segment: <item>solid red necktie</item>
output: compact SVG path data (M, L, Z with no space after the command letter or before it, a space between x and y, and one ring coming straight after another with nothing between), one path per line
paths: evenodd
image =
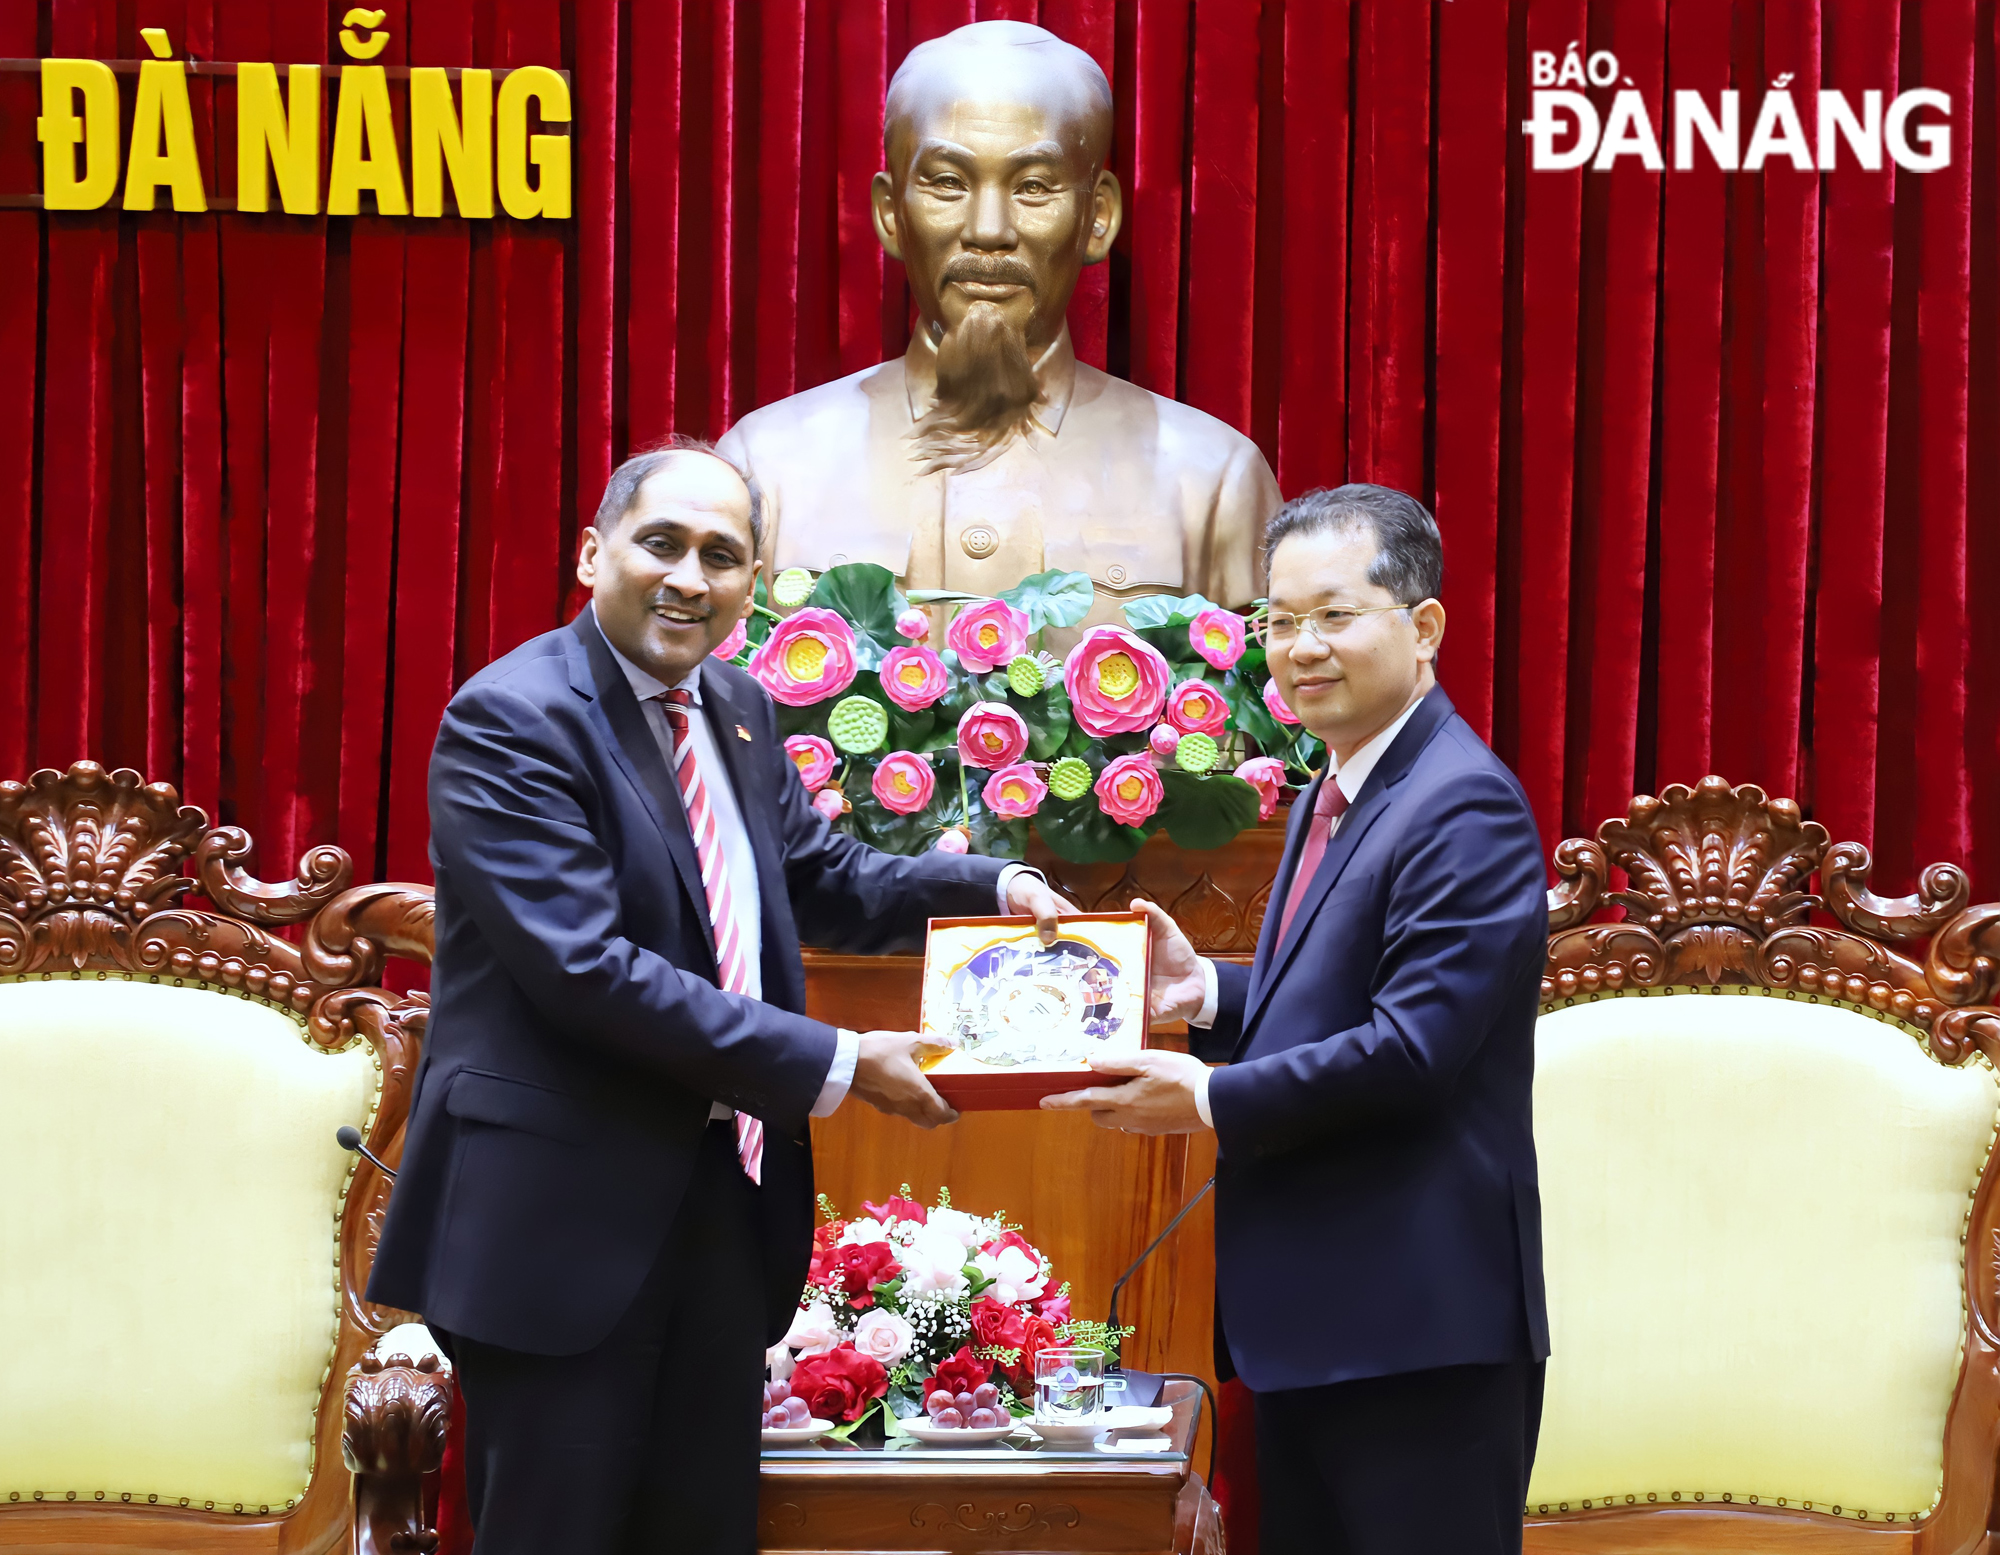
M689 734L690 691L671 689L658 695L674 738L675 775L695 844L716 948L721 986L728 992L748 994L745 959L734 916L729 880L719 832ZM764 1128L759 1120L739 1110L735 1114L738 1157L751 1182L760 1184Z
M1281 920L1278 944L1282 945L1309 886L1324 856L1334 822L1348 806L1348 799L1330 773L1321 783Z

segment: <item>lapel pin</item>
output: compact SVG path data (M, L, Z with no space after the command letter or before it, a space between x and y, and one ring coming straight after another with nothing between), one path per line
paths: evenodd
M746 742L752 742L752 736L747 727L739 723L736 727L736 733L739 739Z

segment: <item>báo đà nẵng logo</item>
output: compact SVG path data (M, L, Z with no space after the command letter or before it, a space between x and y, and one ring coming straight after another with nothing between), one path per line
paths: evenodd
M1845 91L1793 94L1794 73L1778 74L1755 102L1747 139L1744 134L1746 94L1733 89L1711 94L1677 88L1664 108L1668 138L1659 136L1644 94L1622 73L1616 55L1605 49L1585 55L1574 41L1560 57L1550 50L1530 54L1531 117L1522 122L1533 170L1612 169L1623 156L1652 171L1666 170L1663 146L1671 146L1673 170L1694 168L1698 153L1720 170L1755 172L1774 162L1804 171L1828 171L1842 164L1843 154L1864 170L1881 170L1885 156L1898 167L1915 172L1935 171L1950 164L1952 99L1943 91L1921 87L1889 96L1880 90L1863 91L1858 106ZM1602 111L1585 90L1618 87Z

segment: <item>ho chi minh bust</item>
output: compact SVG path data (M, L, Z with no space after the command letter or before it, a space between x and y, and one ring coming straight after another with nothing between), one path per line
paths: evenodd
M1141 593L1196 592L1238 606L1261 594L1260 533L1280 501L1272 474L1254 443L1217 419L1078 362L1064 315L1083 266L1106 258L1122 220L1122 191L1106 164L1113 116L1108 82L1088 55L1040 28L1006 21L968 25L913 49L891 81L885 105L885 170L872 180L873 223L886 251L903 262L921 319L905 356L779 401L747 416L722 439L721 451L755 477L766 495L765 559L772 569L869 561L889 567L907 586L993 594L1046 567L1087 572L1099 592L1091 620L1119 620L1118 601Z

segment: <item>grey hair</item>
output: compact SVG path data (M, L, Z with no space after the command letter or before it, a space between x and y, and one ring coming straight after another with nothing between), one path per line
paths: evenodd
M1266 567L1281 542L1288 536L1364 529L1374 537L1378 551L1369 568L1368 581L1392 594L1405 608L1441 595L1443 572L1442 538L1433 516L1418 499L1388 487L1353 482L1336 488L1311 490L1287 502L1267 524L1264 543Z
M656 446L629 457L612 472L592 523L602 533L608 533L628 514L636 502L640 486L678 454L697 453L712 456L736 472L743 481L749 494L753 553L761 552L764 537L762 491L754 478L720 453L712 441L675 433Z

